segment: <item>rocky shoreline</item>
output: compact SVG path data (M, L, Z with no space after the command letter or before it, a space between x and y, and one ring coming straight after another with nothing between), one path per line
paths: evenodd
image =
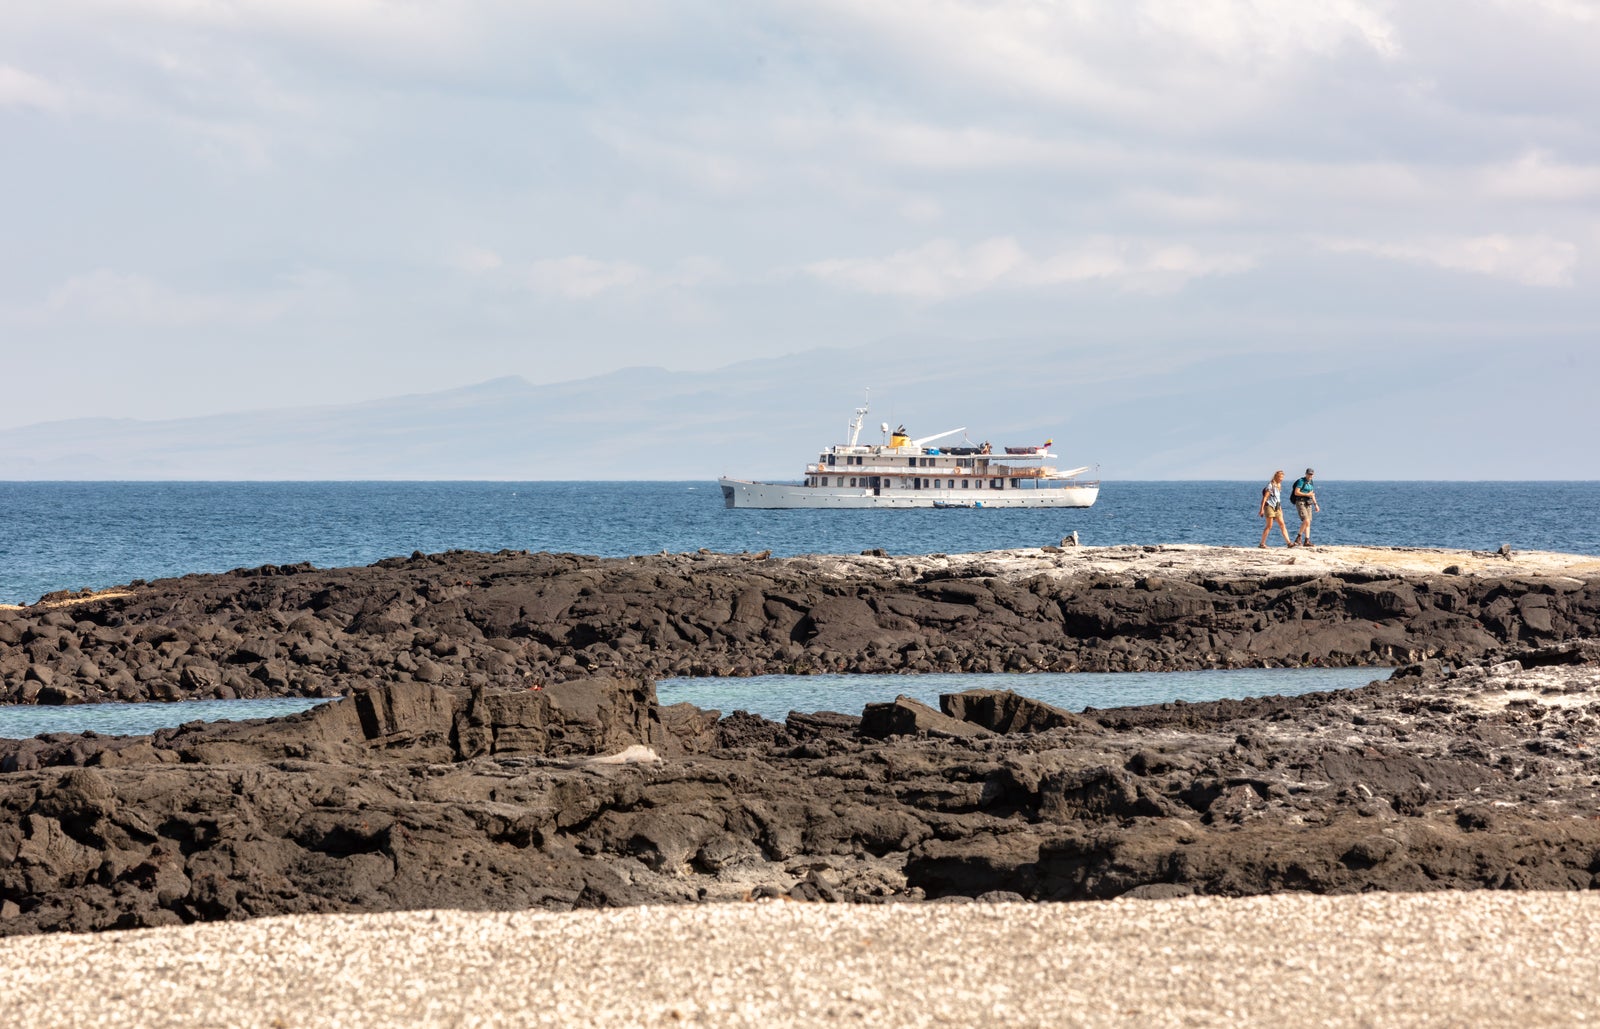
M704 553L614 559L527 552L419 554L346 570L281 565L139 583L97 594L54 594L27 608L0 609L0 702L44 704L282 696L339 696L391 681L510 689L602 674L645 678L823 672L1127 671L1305 665L1402 665L1429 659L1470 661L1506 646L1530 646L1600 635L1600 559L1569 555L1336 547L1292 551L1192 546L1055 548L893 558L876 554L792 558Z
M448 554L332 571L276 568L170 580L0 612L0 673L14 702L290 694L349 696L290 719L181 727L134 739L60 735L0 744L0 934L128 928L289 914L438 908L547 910L775 897L812 901L1047 900L1436 889L1593 889L1600 869L1600 644L1600 561L1567 556L1388 551L1130 547L901 558L798 558L697 554L608 561L567 555ZM653 678L688 671L1180 668L1304 663L1409 664L1389 680L1325 695L1064 713L1004 692L954 693L936 711L906 699L857 712L792 714L784 723L655 703Z

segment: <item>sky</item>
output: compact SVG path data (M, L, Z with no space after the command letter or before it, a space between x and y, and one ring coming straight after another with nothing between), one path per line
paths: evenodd
M552 384L644 365L689 372L823 348L902 347L914 363L918 339L970 344L976 363L1003 369L1013 346L1171 352L1204 384L1209 353L1292 364L1304 347L1452 362L1456 353L1504 355L1493 375L1516 379L1531 353L1559 386L1599 382L1600 254L1600 0L1074 0L540 3L527 0L59 0L0 5L0 429L90 415L155 419L365 400L458 387L506 375ZM860 388L844 369L818 408L828 426ZM1563 427L1600 430L1593 414L1577 413Z

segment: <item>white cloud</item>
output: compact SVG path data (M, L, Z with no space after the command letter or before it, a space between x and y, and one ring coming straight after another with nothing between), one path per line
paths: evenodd
M1113 117L1179 126L1232 120L1282 105L1284 83L1305 78L1319 64L1353 51L1389 61L1405 53L1397 28L1374 4L1356 0L1286 3L1263 0L1136 0L1045 3L1034 0L906 0L865 4L836 0L829 5L843 29L871 40L856 47L877 60L893 59L935 85L959 94L1016 97L1087 112L1094 118Z
M535 261L528 270L527 280L536 291L557 295L571 299L589 299L604 293L638 284L648 276L644 268L627 261L604 261L584 256L573 256Z
M711 258L692 256L684 259L668 270L656 270L626 260L605 260L579 255L570 255L565 257L537 260L522 268L510 268L511 274L520 276L535 292L581 301L593 299L602 295L621 293L639 294L683 291L724 281L727 275L721 262Z
M1576 165L1559 162L1548 152L1535 150L1512 162L1491 167L1482 172L1483 191L1489 197L1563 202L1600 199L1600 165Z
M144 275L101 269L68 279L50 293L38 317L48 320L85 321L115 325L169 327L268 321L280 315L286 303L281 298L255 298L181 291Z
M1395 242L1354 239L1326 239L1318 241L1325 249L1339 253L1363 253L1404 262L1486 275L1538 287L1563 287L1572 285L1573 273L1579 257L1579 248L1572 243L1545 235L1517 236L1496 234L1476 237L1434 237Z
M988 126L948 125L932 121L885 117L874 113L833 122L801 126L791 121L780 130L779 143L790 145L803 142L805 150L846 144L876 161L896 166L942 171L975 171L1011 167L1100 167L1129 157L1125 149L1117 145L1062 138L1037 131L999 130Z
M45 80L12 66L0 64L0 109L8 107L26 107L49 111L58 110L65 106L65 99L61 91Z
M589 131L636 169L650 169L650 178L661 172L667 172L696 187L714 193L736 192L747 188L761 176L755 162L742 152L750 148L750 140L742 135L749 129L741 122L707 124L693 121L661 122L638 122L631 114L626 118L612 118L596 121Z
M466 4L429 4L394 2L390 0L97 0L90 0L85 6L98 9L98 17L121 19L124 23L196 28L222 32L269 33L341 43L364 50L376 47L415 46L431 40L439 49L446 49L489 11Z
M1592 0L1498 0L1499 5L1519 14L1524 13L1529 4L1559 18L1586 24L1600 23L1600 4Z
M1238 218L1244 212L1244 204L1231 197L1213 194L1176 193L1153 188L1134 188L1127 192L1127 203L1133 209L1153 216L1164 221L1195 224L1224 223Z
M496 271L503 267L505 262L499 254L489 249L471 245L458 248L447 257L447 264L454 269L473 274L482 274Z
M1193 43L1201 49L1237 62L1258 62L1265 58L1288 62L1307 54L1326 55L1352 43L1385 58L1397 57L1402 51L1395 26L1371 4L1352 0L1325 0L1315 3L1289 3L1255 0L1188 0L1182 3L1148 2L1136 4L1140 21L1170 36Z
M965 248L946 238L879 258L839 258L810 263L805 270L817 278L861 292L938 299L1002 288L1033 288L1101 281L1132 292L1168 292L1198 277L1238 273L1253 266L1253 259L1243 254L1203 254L1189 246L1100 239L1042 257L1033 257L1012 237L996 237Z

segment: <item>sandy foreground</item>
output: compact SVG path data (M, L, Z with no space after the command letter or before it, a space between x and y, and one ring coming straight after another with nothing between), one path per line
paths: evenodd
M1375 1025L1575 1025L1600 1019L1600 893L1472 893L1160 899L1066 904L933 904L884 907L765 903L619 909L562 914L427 912L355 916L286 917L168 929L0 940L0 1025L93 1026L894 1025Z

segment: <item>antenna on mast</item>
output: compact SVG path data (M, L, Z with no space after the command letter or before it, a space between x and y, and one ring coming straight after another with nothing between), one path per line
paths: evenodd
M865 417L869 410L870 398L870 388L866 388L866 398L861 407L855 409L853 418L848 427L848 445L852 447L856 445Z

